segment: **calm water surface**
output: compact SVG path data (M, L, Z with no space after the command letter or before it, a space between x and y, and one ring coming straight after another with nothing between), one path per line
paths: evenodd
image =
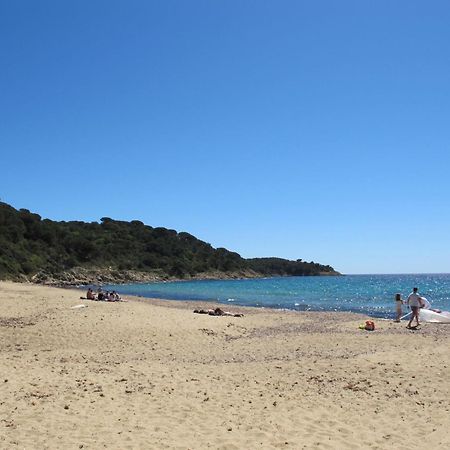
M405 299L414 286L418 286L420 294L426 297L434 307L450 311L450 274L409 274L407 275L351 275L331 277L290 277L240 280L222 280L188 281L141 284L114 285L106 286L105 289L113 289L123 294L154 298L181 300L209 300L225 304L298 310L335 311L348 311L364 313L372 316L389 318L393 317L395 293L400 292Z

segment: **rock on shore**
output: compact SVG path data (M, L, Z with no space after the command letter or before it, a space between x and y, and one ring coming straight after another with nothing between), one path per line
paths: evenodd
M52 273L44 271L40 271L28 280L20 280L23 281L30 281L34 283L55 286L72 286L100 284L145 283L163 281L174 281L180 278L173 277L162 271L147 272L134 270L121 270L110 268L86 268L78 267L69 270L57 273ZM222 272L218 271L201 273L191 277L186 277L182 280L207 279L226 279L257 278L262 276L255 272L247 270L238 272Z

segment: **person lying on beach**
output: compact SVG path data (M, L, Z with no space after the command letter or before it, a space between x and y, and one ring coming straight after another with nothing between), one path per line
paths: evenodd
M239 317L243 317L243 314L235 313L224 311L220 308L216 308L214 309L207 309L209 310L201 309L196 309L195 308L194 313L202 314L206 314L214 316L226 316Z

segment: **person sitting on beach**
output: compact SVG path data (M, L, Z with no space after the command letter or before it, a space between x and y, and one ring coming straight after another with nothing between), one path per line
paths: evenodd
M89 300L95 300L95 295L91 288L88 288L87 295L86 293L86 298Z
M99 289L97 297L98 300L101 301L106 300L106 296L105 295L101 289Z
M420 325L419 320L419 311L423 304L423 301L418 293L418 288L414 286L413 291L407 298L407 303L410 307L412 312L411 318L407 326L407 328L412 328L411 324L415 317L416 321L416 325L414 328L419 326Z
M400 319L402 315L402 310L403 300L401 299L401 295L402 294L398 293L395 295L396 313L396 317L395 322L400 322Z
M114 291L109 291L111 292L107 292L106 296L106 300L112 302L121 301L121 299L119 295Z

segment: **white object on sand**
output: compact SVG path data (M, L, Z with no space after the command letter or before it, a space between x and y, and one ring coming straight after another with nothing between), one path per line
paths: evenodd
M428 309L424 308L420 310L420 320L424 322L437 323L449 323L450 325L450 312L446 311L438 312Z
M450 324L450 312L446 311L442 311L438 312L436 310L432 310L430 302L424 297L421 297L424 303L424 307L419 309L419 316L421 322L436 323L446 323ZM411 313L408 313L404 318Z
M424 307L420 309L420 320L424 322L437 323L450 323L450 312L444 311L432 310L430 302L424 297L420 297L424 303Z
M86 308L87 306L88 305L81 304L80 305L76 305L71 307L71 309L75 309Z

